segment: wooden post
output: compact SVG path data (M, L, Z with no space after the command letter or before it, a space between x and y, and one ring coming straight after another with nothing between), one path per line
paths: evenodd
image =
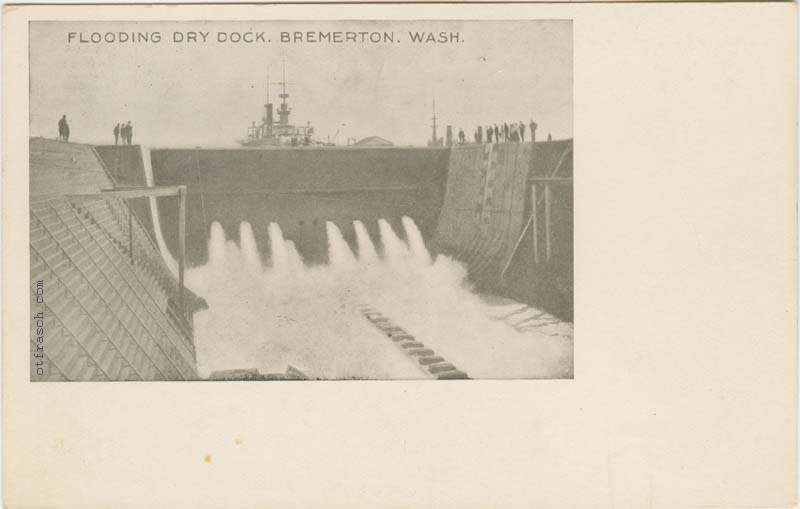
M134 258L133 235L133 216L132 205L129 200L127 203L128 220L129 246L129 253L131 265L134 265Z
M532 208L531 212L532 222L533 249L534 257L534 264L538 265L539 261L538 233L537 196L537 187L535 183L531 185L531 200Z
M179 212L178 225L179 247L178 272L178 280L179 300L180 310L184 319L186 315L184 289L185 252L186 220L186 193L187 189L184 184L179 187Z
M544 191L545 211L545 240L546 260L549 261L552 253L551 230L551 207L552 203L551 194L551 186L549 183L545 183Z

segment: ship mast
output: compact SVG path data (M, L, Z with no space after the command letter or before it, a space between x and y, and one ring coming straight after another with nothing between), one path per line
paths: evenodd
M432 128L432 145L435 146L438 144L437 129L437 120L435 102L435 97L433 100L433 105Z
M287 85L285 73L285 57L283 60L283 66L282 81L275 83L282 86L282 93L278 96L283 100L278 111L279 119L279 123L282 125L289 125L289 115L291 111L286 101L289 95L286 91L286 85Z
M285 57L282 61L282 88L283 86L282 91L283 92L280 97L284 98L283 99L283 103L285 104L286 102L286 98L288 98L288 93L287 95L286 90L285 63Z

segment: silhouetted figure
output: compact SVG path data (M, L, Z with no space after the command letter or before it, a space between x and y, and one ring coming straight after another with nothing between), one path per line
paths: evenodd
M482 126L478 126L477 128L476 135L476 143L480 144L483 140L483 134L482 130L483 130Z
M518 128L516 124L512 124L510 127L510 133L511 141L514 142L519 142L519 135Z
M538 126L533 120L531 120L529 125L531 134L531 141L534 142L536 141L536 130Z
M115 140L115 145L117 145L119 140L120 130L120 124L118 123L114 126L113 132Z
M547 140L548 142L552 141L552 137L551 133L548 133Z
M458 137L460 145L465 143L465 135L463 129L460 128L459 130Z
M507 123L504 123L503 126L503 132L504 140L507 141L509 140L509 127Z
M493 129L491 126L487 126L486 130L487 136L487 142L491 144L493 141Z
M132 125L130 121L128 121L125 127L126 128L126 132L127 144L130 145L132 144L133 129Z
M500 136L500 131L497 124L495 124L494 127L494 133L496 142L498 143L501 141Z
M59 141L68 141L69 137L69 128L68 124L65 113L58 122Z
M520 120L519 125L520 141L523 142L524 142L525 130L526 129L525 124L521 121Z

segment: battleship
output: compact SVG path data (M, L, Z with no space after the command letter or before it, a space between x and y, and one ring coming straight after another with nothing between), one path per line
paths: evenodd
M259 125L254 120L248 129L246 138L237 141L243 147L253 147L270 148L291 146L292 147L318 145L333 145L329 143L319 143L314 139L315 133L314 128L309 121L304 125L292 125L289 120L291 109L286 102L288 98L285 65L284 61L281 81L273 83L269 82L269 73L267 73L267 99L264 105L264 114ZM271 84L280 85L282 90L279 96L281 102L277 111L278 119L274 118L274 105L270 102L269 89Z

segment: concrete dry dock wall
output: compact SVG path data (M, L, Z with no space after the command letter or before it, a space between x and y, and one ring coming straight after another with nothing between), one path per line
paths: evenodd
M72 195L96 193L112 187L113 183L91 146L35 138L30 140L30 204L31 316L41 315L41 324L35 318L31 324L31 381L84 380L184 380L197 378L190 324L177 315L170 303L175 300L175 285L148 236L146 228L136 220L129 230L130 210L124 201L75 199Z
M537 305L565 319L572 320L572 140L538 143L509 143L461 146L453 148L448 163L446 192L433 241L435 251L450 255L466 265L472 282L481 290L514 296L522 301ZM538 185L536 228L531 221L533 209L531 188L535 178L561 177L570 179L569 185L549 185L548 229L545 228L544 184ZM534 256L534 234L536 238L538 256ZM545 249L549 244L549 257Z
M124 186L146 186L141 150L138 145L107 145L105 146L96 146L95 150L114 179L117 185ZM144 226L151 232L154 230L147 197L129 200L129 205Z
M268 226L271 221L278 223L287 239L292 240L307 263L325 263L327 259L326 221L333 221L339 226L346 240L355 248L354 220L362 221L374 239L378 238L378 219L387 219L402 236L401 219L403 215L412 216L425 236L432 232L441 204L448 151L444 149L408 148L349 148L259 150L255 149L203 150L158 149L150 151L155 185L187 184L188 188L187 207L187 257L189 266L205 263L207 256L207 237L212 221L220 221L229 239L237 240L241 221L250 222L262 253L269 249ZM175 253L177 208L168 200L159 200L160 223L168 246Z
M32 202L44 200L72 193L91 192L97 192L102 188L107 188L113 186L101 163L90 146L71 143L61 143L42 138L31 138L29 151L30 173L30 196Z
M529 173L531 145L522 143L509 143L462 146L454 148L449 161L445 202L440 215L434 239L434 248L466 263L474 280L497 278L505 260L511 255L517 237L522 229L525 204L525 183Z
M268 223L278 222L287 238L293 241L308 263L327 262L326 221L335 221L349 243L355 248L352 220L362 220L376 241L378 219L385 218L403 235L400 219L405 214L416 220L429 247L464 262L472 280L481 290L507 295L544 308L565 319L572 319L572 189L571 185L550 186L549 235L545 228L544 185L538 186L536 229L531 223L531 179L553 177L572 179L572 140L535 143L510 143L459 146L451 149L412 148L246 149L158 149L151 152L155 185L188 185L187 252L189 266L204 263L207 258L207 240L211 221L221 222L229 238L238 241L239 222L250 221L262 253L268 252ZM111 173L123 184L144 185L144 174L139 147L97 147ZM159 218L168 248L175 254L177 210L174 201L159 198ZM151 229L150 210L145 203L132 205ZM534 234L538 251L534 254Z

